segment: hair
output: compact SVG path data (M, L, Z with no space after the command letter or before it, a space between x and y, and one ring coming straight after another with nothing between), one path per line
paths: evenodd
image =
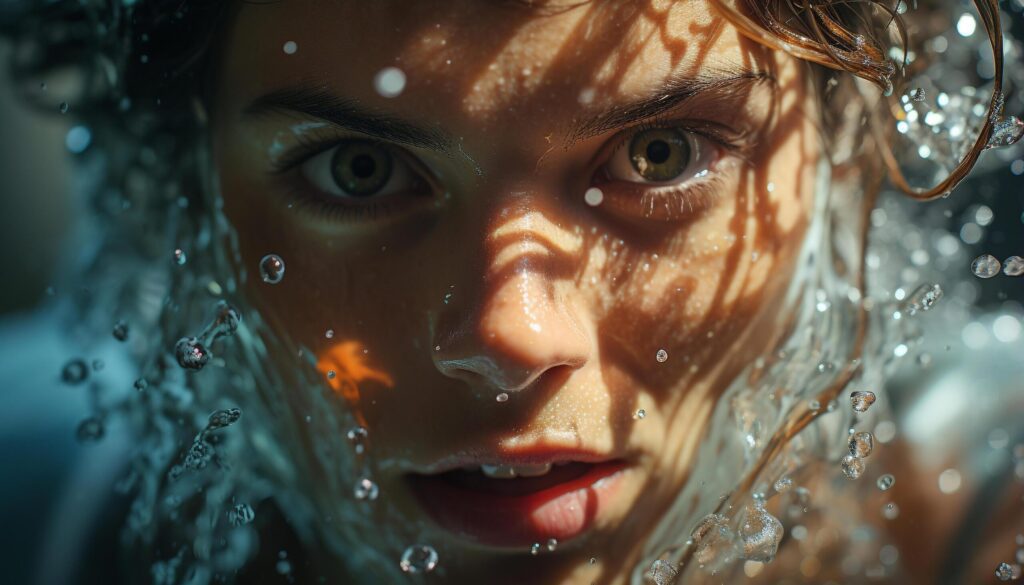
M205 175L208 83L216 71L217 39L232 11L227 2L212 0L33 0L0 16L0 32L13 40L12 78L23 88L25 100L41 108L55 108L37 88L39 81L69 72L76 75L75 92L66 98L70 113L91 129L94 145L85 155L96 161L94 187L86 194L105 229L95 255L82 260L81 271L104 283L91 299L78 299L81 312L96 326L109 327L112 312L131 319L135 333L148 341L134 349L146 378L186 386L168 352L184 322L204 318L203 297L233 291L234 282L217 281L226 252L218 251L208 235L219 230ZM887 47L897 43L905 56L912 46L911 30L898 7L907 0L817 0L709 0L721 14L747 36L773 49L783 50L811 63L824 97L833 71L847 72L876 86L880 94L892 93L893 77L908 64L894 62ZM181 458L181 445L203 446L210 433L197 409L210 407L203 401L147 398L137 409L174 419L200 420L198 436L189 425L164 425L142 416L134 428L159 455L141 454L133 465L138 474L154 476L140 487L127 528L145 551L141 562L157 559L163 536L146 521L163 512L161 501L171 490L165 479ZM933 191L916 191L907 186L895 164L883 154L877 165L886 164L894 183L915 198L930 198L948 190L965 177L989 138L991 115L977 142L960 165ZM994 47L1000 43L997 0L975 0ZM185 243L192 247L189 272L172 271L169 252ZM851 123L841 103L822 109L825 127ZM234 487L258 498L259 484L243 476ZM888 143L887 131L874 132L870 138L883 146ZM248 357L257 362L267 349L259 345ZM235 492L221 490L220 498L234 505ZM208 455L189 451L189 456L205 465ZM997 58L996 94L1002 65ZM196 531L204 511L194 513ZM289 472L264 469L267 476ZM260 416L246 409L246 418ZM989 108L998 109L995 95ZM855 238L863 246L864 233ZM854 90L852 78L845 89Z

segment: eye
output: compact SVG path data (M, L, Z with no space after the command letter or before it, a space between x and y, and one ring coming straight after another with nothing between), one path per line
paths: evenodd
M613 181L644 184L675 184L707 173L714 160L715 149L708 139L694 133L676 128L651 128L637 131L616 149L606 166L607 178Z
M366 140L346 140L302 163L301 172L311 184L325 194L350 201L374 199L415 191L422 192L426 187L424 182L410 166L403 155L385 146Z

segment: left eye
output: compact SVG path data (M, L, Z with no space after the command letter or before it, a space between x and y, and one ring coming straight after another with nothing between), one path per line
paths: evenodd
M631 183L652 184L675 184L707 173L713 161L714 149L709 140L691 132L675 128L653 128L637 131L614 152L606 167L609 179Z
M324 193L344 199L356 199L365 200L412 191L423 187L423 182L402 156L390 149L375 142L363 140L347 140L311 158L302 164L301 171L308 181Z

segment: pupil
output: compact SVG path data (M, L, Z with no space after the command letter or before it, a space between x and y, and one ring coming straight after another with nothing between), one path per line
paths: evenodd
M376 164L374 160L370 155L361 154L354 157L353 158L350 163L350 168L353 175L360 179L365 179L372 176L376 169Z
M662 140L655 140L648 144L646 150L646 156L649 161L655 164L661 164L667 161L670 155L670 148L669 144Z

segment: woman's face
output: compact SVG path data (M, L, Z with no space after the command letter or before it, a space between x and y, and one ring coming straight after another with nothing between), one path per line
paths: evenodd
M370 2L241 3L226 34L213 115L215 158L226 215L238 233L247 296L276 333L315 352L322 373L338 402L368 428L380 497L374 513L408 539L433 545L449 578L476 582L592 580L634 563L642 541L687 481L695 455L718 397L733 378L780 333L779 314L809 218L820 140L806 68L741 37L702 1L586 2L429 1L377 0ZM281 256L287 272L277 285L259 279L257 266L267 253ZM352 493L334 493L334 506L352 506ZM293 354L277 357L280 367L302 367ZM542 543L540 555L529 556L531 543Z

